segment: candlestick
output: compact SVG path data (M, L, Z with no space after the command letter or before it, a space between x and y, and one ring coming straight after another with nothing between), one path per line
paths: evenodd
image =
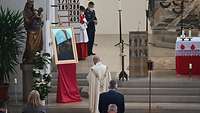
M185 31L183 30L181 31L182 33L180 37L182 40L183 42L185 38Z
M189 35L188 38L190 42L192 38L192 32L190 28L189 30Z

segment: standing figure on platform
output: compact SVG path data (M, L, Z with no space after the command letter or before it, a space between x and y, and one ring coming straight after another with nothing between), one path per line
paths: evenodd
M87 20L86 20L84 12L85 12L85 8L82 6L80 6L80 35L78 39L77 40L77 51L79 60L85 60L88 55L88 47L87 42L88 44L88 40L87 29L86 31L87 27Z
M93 68L92 66L89 73L87 77L89 84L89 109L91 113L99 113L98 111L99 97L100 93L108 91L109 81L111 80L111 76L107 66L103 64L102 63L99 57L98 56L94 56L93 60L94 64Z
M39 10L34 9L34 1L32 0L27 0L23 13L24 19L24 26L27 32L26 46L25 51L23 57L23 62L26 63L32 63L33 58L35 53L41 51L43 47L42 30L43 23L42 20L42 14L41 14L43 10L42 8L37 9Z
M88 55L95 55L95 53L93 52L93 48L95 35L96 28L95 30L95 25L97 25L97 19L95 13L94 6L94 2L89 2L88 5L88 7L85 12L86 18L88 22L87 32L89 40L88 43Z

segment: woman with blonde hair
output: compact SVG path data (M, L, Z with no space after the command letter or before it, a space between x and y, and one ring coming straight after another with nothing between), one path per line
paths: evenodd
M36 90L32 90L29 95L28 98L28 99L27 103L22 112L23 113L46 113L46 111L45 107L41 105L40 95L38 91Z

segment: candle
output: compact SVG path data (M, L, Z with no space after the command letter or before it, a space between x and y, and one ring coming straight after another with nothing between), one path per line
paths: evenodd
M17 79L15 77L14 82L16 85L17 83Z
M182 36L180 37L185 38L185 32L186 31L182 30Z
M146 10L149 10L149 0L146 0Z
M192 36L191 33L192 35L191 28L189 31L189 38Z
M122 7L121 0L118 0L118 3L119 7L118 5L120 11L121 9L122 11Z
M189 67L189 69L192 69L192 64L190 62Z

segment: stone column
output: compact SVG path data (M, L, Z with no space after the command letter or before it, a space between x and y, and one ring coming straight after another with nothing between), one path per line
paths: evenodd
M31 92L33 83L32 82L33 78L32 71L33 65L31 64L24 64L22 65L23 79L23 101L26 102L27 102L27 99L30 92Z

